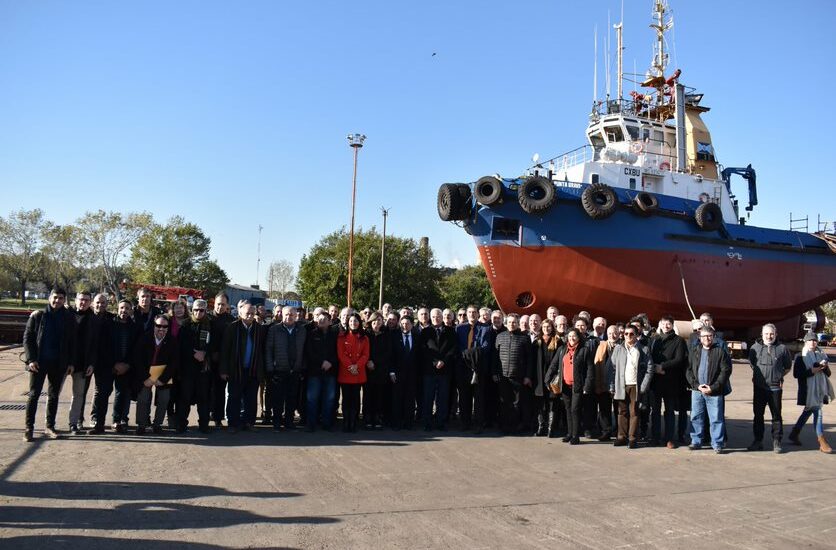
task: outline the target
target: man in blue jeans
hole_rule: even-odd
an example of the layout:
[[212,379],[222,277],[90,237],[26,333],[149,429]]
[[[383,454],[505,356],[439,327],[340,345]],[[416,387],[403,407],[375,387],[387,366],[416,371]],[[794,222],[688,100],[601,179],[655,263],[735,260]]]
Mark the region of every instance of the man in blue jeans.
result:
[[706,414],[710,423],[711,444],[716,453],[721,454],[725,445],[724,401],[731,372],[731,361],[727,352],[714,341],[714,329],[705,325],[700,331],[699,338],[700,345],[691,350],[686,376],[691,392],[691,442],[689,449],[696,450],[701,448],[701,441]]
[[338,364],[336,347],[337,331],[331,329],[331,318],[324,310],[315,317],[316,325],[308,334],[305,343],[305,361],[307,382],[306,397],[306,430],[310,432],[315,431],[317,423],[320,419],[322,426],[326,431],[331,431],[334,418],[333,412],[336,393]]

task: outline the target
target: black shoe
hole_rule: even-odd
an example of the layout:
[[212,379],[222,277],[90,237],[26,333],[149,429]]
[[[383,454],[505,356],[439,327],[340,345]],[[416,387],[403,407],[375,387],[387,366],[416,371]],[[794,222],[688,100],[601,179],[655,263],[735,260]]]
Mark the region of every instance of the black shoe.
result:
[[207,434],[211,433],[211,429],[209,425],[204,425],[199,427],[199,431],[203,434]]
[[562,442],[567,443],[571,441],[572,439],[572,437],[567,435],[562,438]]
[[248,431],[251,429],[251,425],[247,423],[244,423],[241,428],[242,431]]
[[623,439],[616,439],[613,445],[617,447],[625,446],[627,445],[627,441]]
[[703,445],[699,444],[692,443],[688,445],[688,449],[692,451],[700,450],[703,447],[701,446]]
[[763,451],[764,447],[762,441],[758,440],[755,440],[754,442],[747,447],[747,451]]
[[571,438],[569,442],[570,445],[579,445],[580,443],[580,439],[577,437],[573,437],[575,438]]
[[152,433],[158,435],[162,434],[163,432],[162,426],[155,425],[153,426],[152,427]]
[[32,442],[34,438],[33,435],[33,429],[26,429],[23,436],[23,441],[26,442]]
[[215,427],[220,428],[223,426],[222,421],[220,420],[216,420],[215,422],[214,420],[215,426]]
[[788,441],[789,439],[790,443],[796,446],[801,446],[802,444],[799,437],[800,434],[798,433],[791,432],[789,436],[788,437]]
[[146,428],[142,426],[137,426],[135,434],[138,436],[144,435],[146,432]]
[[602,435],[598,437],[598,441],[605,442],[607,442],[611,440],[611,436],[608,434],[602,434]]
[[784,449],[783,450],[782,442],[779,440],[774,440],[773,443],[773,451],[775,454],[779,454],[783,453]]
[[96,425],[88,431],[88,435],[100,435],[105,433],[105,430],[103,425]]
[[80,431],[78,425],[76,424],[71,424],[69,428],[69,431],[71,435],[79,435]]
[[127,429],[127,425],[125,424],[119,423],[114,425],[114,429],[116,433],[121,434],[126,434],[128,430]]

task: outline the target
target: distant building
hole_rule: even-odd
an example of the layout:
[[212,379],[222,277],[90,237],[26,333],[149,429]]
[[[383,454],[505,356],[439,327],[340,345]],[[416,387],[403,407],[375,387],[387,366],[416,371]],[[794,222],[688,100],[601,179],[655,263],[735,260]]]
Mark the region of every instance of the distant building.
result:
[[225,289],[225,291],[229,298],[230,305],[234,308],[239,300],[248,300],[254,305],[259,305],[264,304],[267,296],[266,292],[255,286],[249,286],[233,284],[228,284]]

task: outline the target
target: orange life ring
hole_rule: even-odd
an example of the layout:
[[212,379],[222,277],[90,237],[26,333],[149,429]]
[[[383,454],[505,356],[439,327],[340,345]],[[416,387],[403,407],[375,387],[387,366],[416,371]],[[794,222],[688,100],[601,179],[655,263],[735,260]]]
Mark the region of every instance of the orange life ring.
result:
[[670,171],[671,167],[670,163],[669,163],[665,161],[659,164],[659,169],[661,170],[665,170]]
[[637,141],[633,141],[630,145],[630,151],[637,154],[642,152],[643,150],[643,145],[642,143]]

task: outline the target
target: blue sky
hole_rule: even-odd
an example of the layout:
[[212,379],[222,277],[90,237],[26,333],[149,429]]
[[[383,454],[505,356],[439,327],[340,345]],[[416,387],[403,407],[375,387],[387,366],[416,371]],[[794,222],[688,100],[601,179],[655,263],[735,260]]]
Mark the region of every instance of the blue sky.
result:
[[[381,226],[380,206],[391,207],[388,232],[407,237],[428,236],[439,261],[447,266],[476,263],[475,246],[463,231],[437,219],[436,190],[442,182],[473,181],[486,174],[519,175],[536,151],[545,159],[582,145],[592,94],[594,26],[603,44],[609,18],[618,21],[619,1],[334,1],[302,2],[264,1],[94,2],[0,1],[0,183],[3,216],[13,209],[42,207],[53,221],[68,224],[87,210],[151,211],[160,223],[176,213],[201,226],[213,241],[211,254],[238,284],[255,283],[258,225],[263,226],[261,283],[269,261],[284,258],[294,263],[323,235],[349,223],[353,156],[345,134],[359,132],[369,137],[360,153],[356,219],[359,227]],[[835,1],[672,0],[675,28],[670,68],[681,67],[683,83],[705,93],[706,120],[720,161],[727,166],[753,165],[759,173],[759,201],[750,223],[786,229],[790,214],[836,218],[831,169],[836,109],[832,107]],[[625,1],[625,71],[645,72],[651,58],[651,0]],[[599,90],[604,90],[603,61],[599,61]]]

